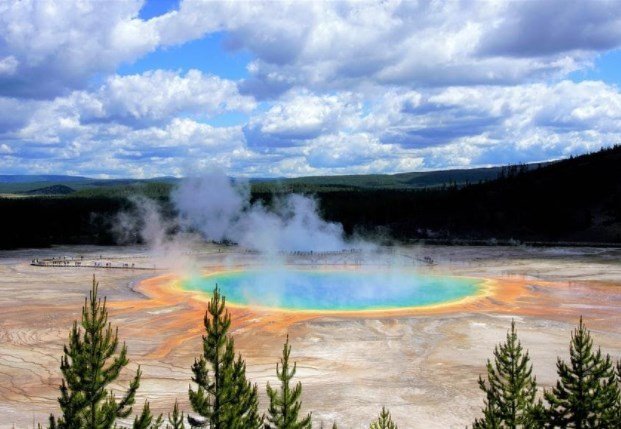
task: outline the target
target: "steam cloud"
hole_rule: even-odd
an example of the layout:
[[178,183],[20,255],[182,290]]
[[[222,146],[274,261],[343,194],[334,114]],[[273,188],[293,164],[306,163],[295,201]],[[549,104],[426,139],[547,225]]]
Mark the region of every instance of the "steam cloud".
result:
[[133,209],[128,212],[121,212],[117,216],[113,232],[116,234],[118,241],[122,243],[135,242],[138,235],[148,246],[150,255],[157,267],[165,267],[183,273],[191,273],[196,271],[195,262],[188,252],[192,244],[192,237],[172,233],[176,228],[175,222],[167,219],[161,214],[161,208],[157,202],[142,196],[135,196],[130,199]]
[[295,194],[277,198],[269,208],[259,202],[251,203],[248,183],[233,182],[222,172],[211,172],[202,177],[187,179],[173,192],[172,200],[179,213],[181,226],[199,231],[206,240],[235,242],[244,247],[266,253],[272,253],[280,251],[338,251],[350,247],[344,238],[343,227],[339,224],[325,221],[319,215],[316,201],[308,197]]
[[[292,282],[295,290],[296,275],[287,268],[287,257],[279,252],[316,252],[308,261],[315,265],[320,258],[333,256],[321,252],[337,252],[336,260],[357,264],[369,262],[386,266],[379,275],[367,275],[356,280],[355,291],[362,300],[380,296],[391,296],[405,288],[403,271],[416,262],[412,256],[379,250],[372,242],[346,238],[341,225],[321,219],[315,199],[306,196],[293,194],[275,198],[269,206],[259,202],[251,202],[249,183],[232,180],[222,172],[213,171],[199,178],[186,178],[171,194],[172,211],[176,216],[163,216],[160,204],[147,198],[133,198],[133,212],[121,214],[116,222],[121,233],[131,240],[138,234],[147,245],[158,266],[175,270],[200,285],[201,280],[200,267],[195,258],[203,240],[220,242],[227,241],[236,243],[242,247],[260,252],[265,258],[253,258],[253,262],[260,262],[261,275],[254,276],[252,281],[239,283],[240,293],[248,304],[280,306],[290,290]],[[234,265],[247,262],[242,253],[236,252],[223,255],[219,263]],[[335,302],[343,296],[324,288],[322,292],[325,298]],[[353,247],[360,251],[340,253]],[[255,289],[268,284],[269,289]],[[258,292],[262,298],[255,303]]]

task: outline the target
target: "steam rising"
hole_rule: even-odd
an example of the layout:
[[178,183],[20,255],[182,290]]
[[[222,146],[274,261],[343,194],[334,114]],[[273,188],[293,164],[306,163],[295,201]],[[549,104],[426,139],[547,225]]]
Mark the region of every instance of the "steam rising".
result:
[[295,194],[276,199],[271,207],[266,207],[261,202],[251,203],[248,183],[232,182],[224,173],[212,172],[200,178],[187,179],[173,192],[172,200],[179,213],[181,226],[199,231],[205,240],[234,242],[246,248],[266,253],[301,251],[338,251],[349,247],[345,240],[342,225],[325,221],[319,215],[316,201],[308,197]]
[[[248,182],[234,181],[221,172],[213,171],[199,178],[187,178],[171,193],[171,206],[167,207],[156,201],[143,197],[132,198],[132,210],[120,214],[115,223],[118,242],[135,242],[139,239],[148,246],[152,257],[158,267],[171,269],[185,276],[198,275],[197,253],[205,252],[204,242],[226,242],[239,244],[240,251],[222,253],[218,258],[220,263],[234,265],[247,263],[246,250],[256,251],[264,257],[252,259],[280,275],[286,275],[285,263],[290,263],[292,258],[298,263],[323,263],[329,260],[357,264],[362,263],[369,251],[377,250],[375,244],[357,239],[346,238],[341,224],[326,221],[320,216],[316,200],[311,197],[295,194],[274,198],[269,206],[259,202],[251,202]],[[384,256],[389,256],[391,266],[396,260],[395,255],[381,255],[373,251],[373,263],[380,263]]]
[[[355,297],[361,306],[374,305],[398,306],[405,294],[413,291],[410,269],[417,259],[391,248],[380,251],[373,243],[346,238],[341,225],[321,219],[316,200],[306,196],[294,194],[274,198],[269,205],[252,201],[248,183],[232,180],[221,172],[213,171],[201,177],[185,179],[171,194],[171,206],[166,208],[164,216],[161,203],[145,198],[133,198],[133,212],[121,214],[117,220],[119,239],[131,239],[138,235],[149,246],[152,256],[159,267],[175,270],[203,290],[202,277],[195,258],[202,252],[210,253],[210,260],[226,265],[234,266],[251,264],[255,268],[250,278],[238,282],[236,288],[226,291],[236,300],[253,305],[304,308],[306,304],[297,302],[318,292],[334,308],[346,308]],[[355,281],[344,275],[333,275],[334,283],[318,289],[311,274],[308,279],[299,273],[295,274],[287,264],[307,264],[382,265],[381,273],[371,270],[355,277]],[[240,248],[231,252],[199,245],[207,241],[237,243]],[[452,291],[443,292],[443,285],[428,283],[439,293],[449,296]],[[256,251],[263,256],[248,255],[247,249]],[[428,299],[421,290],[421,303]],[[210,291],[213,284],[204,286]]]
[[195,263],[188,252],[192,245],[193,240],[191,236],[175,234],[176,225],[174,221],[165,219],[161,212],[161,208],[157,202],[148,198],[140,196],[130,198],[133,208],[132,212],[121,212],[117,217],[114,230],[119,242],[134,242],[138,236],[148,245],[151,256],[157,267],[165,267],[172,270],[185,273],[191,273],[196,271]]

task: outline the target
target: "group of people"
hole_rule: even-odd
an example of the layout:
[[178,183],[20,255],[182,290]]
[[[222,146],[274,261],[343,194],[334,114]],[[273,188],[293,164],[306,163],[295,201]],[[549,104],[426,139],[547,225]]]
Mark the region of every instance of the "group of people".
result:
[[[64,257],[55,257],[44,259],[35,258],[31,260],[31,265],[38,266],[60,266],[65,267],[73,265],[75,267],[81,267],[84,260],[83,256],[77,258],[62,256]],[[136,268],[134,263],[124,263],[115,265],[111,262],[97,261],[93,261],[91,266],[97,268],[115,268],[134,269]]]

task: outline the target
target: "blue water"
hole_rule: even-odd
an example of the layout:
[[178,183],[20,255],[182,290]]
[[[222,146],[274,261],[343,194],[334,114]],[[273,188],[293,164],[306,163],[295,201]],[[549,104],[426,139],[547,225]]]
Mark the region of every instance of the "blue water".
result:
[[360,311],[365,310],[393,309],[433,305],[457,300],[478,293],[480,286],[480,280],[467,278],[421,275],[411,270],[404,271],[390,270],[320,270],[286,269],[280,270],[255,269],[244,271],[232,271],[188,279],[182,284],[185,289],[211,293],[217,283],[228,302],[244,305],[300,310]]

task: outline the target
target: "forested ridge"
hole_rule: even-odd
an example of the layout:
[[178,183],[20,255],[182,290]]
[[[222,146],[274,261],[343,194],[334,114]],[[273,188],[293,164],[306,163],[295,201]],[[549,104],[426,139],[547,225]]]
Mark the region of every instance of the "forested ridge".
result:
[[[447,183],[421,189],[407,189],[321,185],[316,181],[300,183],[299,187],[253,184],[252,198],[269,204],[277,197],[293,190],[304,191],[317,198],[322,215],[328,220],[342,223],[346,232],[368,234],[404,242],[415,240],[449,243],[481,240],[492,243],[497,241],[563,243],[592,243],[621,244],[621,145],[598,152],[534,167],[517,165],[498,169],[496,179],[474,183]],[[84,189],[68,195],[0,198],[0,211],[2,218],[0,225],[0,247],[6,248],[47,246],[53,244],[117,244],[113,231],[117,212],[132,208],[131,196],[143,194],[160,202],[164,215],[171,218],[175,215],[168,198],[173,184],[166,182],[150,182],[137,184],[125,183],[96,190]]]

